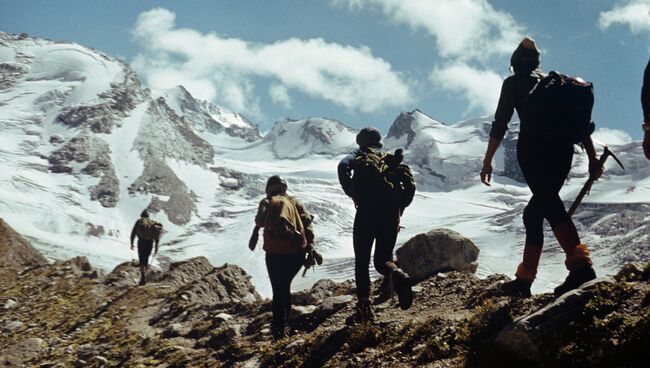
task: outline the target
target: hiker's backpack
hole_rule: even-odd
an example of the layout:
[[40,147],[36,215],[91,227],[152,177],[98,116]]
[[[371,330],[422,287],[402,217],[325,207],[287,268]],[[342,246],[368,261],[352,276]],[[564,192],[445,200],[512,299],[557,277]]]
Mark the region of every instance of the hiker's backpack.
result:
[[521,132],[525,134],[545,141],[569,144],[579,143],[593,133],[595,126],[591,119],[591,115],[594,102],[593,84],[576,77],[570,77],[551,70],[548,75],[540,79],[524,100],[520,109],[521,127]]
[[263,249],[268,253],[273,254],[290,254],[304,251],[307,245],[305,230],[296,205],[292,199],[284,195],[276,195],[267,199],[264,222],[264,245]]
[[149,240],[159,240],[163,232],[163,226],[160,222],[147,218],[141,218],[138,225],[136,230],[136,234],[140,239]]
[[352,182],[352,196],[357,204],[384,205],[396,206],[403,209],[411,203],[415,192],[415,182],[409,167],[401,163],[403,158],[401,149],[392,154],[383,153],[377,150],[367,148],[356,152],[352,164],[353,171]]

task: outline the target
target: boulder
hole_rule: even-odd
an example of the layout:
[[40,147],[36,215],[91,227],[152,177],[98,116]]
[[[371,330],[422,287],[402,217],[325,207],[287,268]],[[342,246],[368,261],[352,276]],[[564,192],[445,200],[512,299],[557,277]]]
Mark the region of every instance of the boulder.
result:
[[340,287],[337,283],[328,279],[320,280],[313,285],[311,289],[307,290],[303,290],[298,292],[294,294],[292,299],[294,304],[301,305],[313,305],[321,303],[325,299],[334,295],[334,292]]
[[444,272],[453,270],[475,272],[477,267],[476,261],[479,253],[479,248],[469,239],[450,229],[436,229],[423,234],[417,234],[396,251],[399,266],[416,281],[421,281],[440,272]]

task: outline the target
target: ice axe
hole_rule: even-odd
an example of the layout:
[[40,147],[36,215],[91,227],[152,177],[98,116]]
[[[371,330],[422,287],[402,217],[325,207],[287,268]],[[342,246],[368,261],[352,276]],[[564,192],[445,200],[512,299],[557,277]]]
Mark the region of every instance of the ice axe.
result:
[[[593,184],[596,179],[591,177],[590,176],[570,208],[568,212],[569,216],[572,216],[582,201],[585,195],[589,193],[591,188]],[[608,146],[604,145],[604,150],[601,156],[598,161],[600,168],[604,167],[604,165],[608,157],[610,156],[620,165],[623,170],[625,169],[622,163],[611,150],[609,150]]]

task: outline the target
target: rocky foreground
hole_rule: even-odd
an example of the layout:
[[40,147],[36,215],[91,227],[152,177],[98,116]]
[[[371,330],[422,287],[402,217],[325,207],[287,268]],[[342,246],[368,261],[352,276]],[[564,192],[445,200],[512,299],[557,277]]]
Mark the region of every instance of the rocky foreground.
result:
[[[645,367],[650,349],[650,265],[628,264],[616,276],[597,279],[558,299],[547,293],[523,300],[499,296],[499,285],[509,278],[500,274],[481,280],[473,275],[471,262],[466,265],[468,272],[420,273],[414,306],[408,311],[399,310],[395,300],[375,305],[376,321],[371,325],[349,326],[345,322],[354,309],[353,284],[322,280],[311,289],[296,294],[292,337],[277,341],[270,340],[270,300],[260,298],[243,269],[227,264],[217,268],[201,257],[171,264],[167,271],[151,273],[152,282],[137,287],[138,269],[130,263],[120,265],[107,274],[93,268],[84,257],[49,263],[0,219],[0,365],[12,367],[173,367],[429,367]],[[424,234],[417,240],[422,248],[434,247],[429,239],[458,235],[443,232]],[[463,257],[475,259],[474,248],[460,241]],[[402,254],[413,253],[414,244],[408,244]],[[442,269],[458,267],[454,263],[441,264]]]

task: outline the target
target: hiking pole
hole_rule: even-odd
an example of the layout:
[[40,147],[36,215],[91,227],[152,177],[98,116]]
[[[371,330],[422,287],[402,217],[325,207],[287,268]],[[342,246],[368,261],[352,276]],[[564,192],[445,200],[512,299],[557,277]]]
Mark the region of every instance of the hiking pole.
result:
[[[592,186],[596,179],[591,177],[590,176],[570,208],[568,212],[570,217],[574,214],[577,208],[581,203],[585,195],[589,193]],[[608,157],[610,156],[620,165],[623,170],[625,170],[623,165],[613,152],[609,150],[610,149],[605,144],[603,153],[598,161],[600,168],[604,167],[604,165]]]

